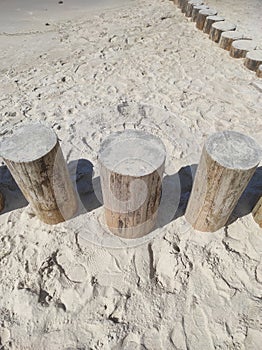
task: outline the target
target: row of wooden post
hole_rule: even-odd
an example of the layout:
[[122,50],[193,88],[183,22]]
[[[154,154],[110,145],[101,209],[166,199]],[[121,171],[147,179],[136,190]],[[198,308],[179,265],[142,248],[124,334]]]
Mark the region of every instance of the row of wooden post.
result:
[[217,11],[208,7],[209,6],[204,5],[202,0],[172,0],[179,7],[186,17],[191,17],[192,21],[196,22],[196,26],[199,30],[203,30],[204,33],[209,34],[209,38],[213,41],[219,44],[220,47],[228,51],[229,51],[231,57],[236,58],[245,58],[244,64],[248,69],[256,72],[257,77],[262,78],[262,50],[258,49],[256,43],[248,36],[241,33],[236,30],[236,25],[226,20],[222,17],[217,15]]
[[[159,204],[161,199],[161,190],[166,154],[165,146],[159,138],[145,132],[134,130],[125,131],[111,134],[102,144],[99,153],[100,176],[104,203],[106,222],[112,233],[125,238],[135,238],[143,236],[152,230],[156,222]],[[18,185],[39,219],[48,224],[55,224],[72,218],[77,211],[78,201],[56,134],[52,129],[44,125],[38,123],[26,125],[14,131],[12,135],[4,139],[0,145],[0,153]],[[195,229],[202,231],[215,231],[224,226],[227,222],[240,197],[254,173],[261,159],[261,149],[253,139],[237,132],[226,131],[213,134],[207,140],[204,146],[185,216]],[[255,220],[262,228],[262,197],[252,212]],[[4,205],[4,197],[0,193],[0,204],[2,210]]]

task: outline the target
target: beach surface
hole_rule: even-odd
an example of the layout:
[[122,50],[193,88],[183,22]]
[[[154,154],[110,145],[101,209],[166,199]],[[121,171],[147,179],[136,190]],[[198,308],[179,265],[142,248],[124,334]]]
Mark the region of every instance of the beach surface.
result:
[[[262,84],[255,74],[244,67],[243,60],[234,59],[195,27],[170,0],[125,1],[121,3],[90,5],[83,1],[50,2],[12,2],[0,1],[0,80],[0,138],[24,122],[39,121],[52,127],[58,135],[80,203],[79,212],[72,220],[53,226],[41,223],[31,210],[3,162],[0,168],[0,190],[6,198],[5,208],[0,217],[0,348],[7,350],[98,350],[170,350],[252,350],[262,348],[262,231],[252,218],[251,209],[262,193],[262,164],[257,170],[226,227],[214,233],[200,233],[192,229],[183,217],[204,141],[213,131],[234,130],[251,136],[262,146]],[[112,236],[104,225],[97,156],[102,141],[112,132],[126,129],[144,130],[161,138],[167,151],[162,198],[156,230],[142,239],[126,242]],[[231,0],[223,2],[211,0],[207,3],[261,43],[261,1],[253,0],[248,2]]]

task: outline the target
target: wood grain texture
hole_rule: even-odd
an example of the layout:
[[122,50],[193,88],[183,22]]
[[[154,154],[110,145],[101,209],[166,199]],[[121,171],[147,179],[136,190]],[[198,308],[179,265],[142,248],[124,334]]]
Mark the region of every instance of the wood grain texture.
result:
[[247,53],[248,52],[255,49],[256,48],[256,44],[251,40],[247,40],[243,39],[244,40],[239,40],[233,41],[231,47],[230,52],[230,56],[234,58],[245,58]]
[[188,1],[186,10],[185,15],[187,17],[192,17],[192,11],[194,6],[202,5],[203,3],[203,1],[201,0],[192,0]]
[[254,173],[261,157],[261,150],[254,140],[241,134],[228,131],[229,132],[218,133],[211,135],[205,143],[194,181],[192,192],[190,197],[185,216],[188,222],[197,230],[205,232],[213,232],[225,226],[240,197]]
[[205,23],[203,28],[203,32],[207,34],[209,34],[211,29],[212,24],[216,22],[224,21],[225,20],[224,17],[223,17],[216,15],[211,15],[210,17],[210,15],[206,17]]
[[207,5],[201,4],[203,5],[195,5],[193,6],[191,20],[194,22],[196,22],[198,14],[200,10],[208,9],[209,7]]
[[[12,175],[37,217],[42,221],[48,224],[56,224],[72,217],[75,213],[77,209],[77,200],[74,188],[71,181],[67,167],[57,138],[55,134],[55,145],[51,144],[53,148],[45,154],[38,158],[30,161],[30,153],[24,156],[22,151],[15,150],[19,148],[22,141],[10,148],[16,138],[16,134],[14,133],[8,143],[1,148],[4,154],[3,158]],[[26,135],[27,129],[22,127],[19,131],[22,131],[19,137],[23,137],[23,129],[28,143],[27,147],[35,148],[38,155],[40,154],[41,148],[44,143],[44,134],[46,130],[43,128],[43,138],[39,140],[40,148],[37,148],[37,144],[30,144],[30,135]],[[42,128],[42,124],[36,124],[35,128]],[[19,154],[24,161],[18,161]],[[8,152],[10,152],[11,157],[8,158]]]
[[262,78],[262,64],[260,65],[259,66],[256,72],[257,77]]
[[205,23],[207,17],[209,16],[213,16],[217,14],[217,11],[209,8],[210,9],[204,9],[199,11],[197,17],[196,22],[196,26],[199,30],[203,30]]
[[223,22],[216,22],[212,24],[209,35],[209,38],[213,41],[217,43],[219,42],[222,34],[222,32],[229,31],[233,31],[236,29],[236,25],[230,22],[226,21],[221,21]]
[[219,46],[225,50],[230,51],[233,41],[238,40],[247,39],[245,40],[250,40],[252,39],[248,37],[242,33],[238,31],[226,31],[221,34],[221,35]]
[[256,72],[261,64],[262,64],[262,50],[251,50],[253,51],[249,51],[246,55],[246,57],[244,63],[244,64],[248,69]]
[[[162,178],[164,169],[165,157],[165,151],[164,146],[156,142],[155,137],[149,136],[145,142],[141,141],[145,134],[138,135],[134,134],[134,138],[131,139],[130,134],[123,132],[122,134],[114,136],[108,143],[105,139],[106,148],[102,144],[99,154],[100,175],[103,197],[106,223],[111,232],[123,238],[135,238],[144,236],[152,230],[155,224],[162,191]],[[150,167],[141,172],[142,166],[136,167],[132,159],[138,159],[140,165],[150,163]],[[118,137],[122,139],[119,146],[127,156],[125,159],[117,149],[114,150],[117,144]],[[155,159],[147,156],[146,149],[150,149],[151,156],[154,156],[154,151],[158,154]],[[120,168],[118,168],[118,164],[114,165],[114,160],[115,156],[119,160]],[[111,151],[106,152],[106,149],[111,147],[113,145]],[[127,141],[123,142],[126,134]]]
[[253,217],[257,224],[262,228],[262,196],[254,208],[252,213],[253,215]]

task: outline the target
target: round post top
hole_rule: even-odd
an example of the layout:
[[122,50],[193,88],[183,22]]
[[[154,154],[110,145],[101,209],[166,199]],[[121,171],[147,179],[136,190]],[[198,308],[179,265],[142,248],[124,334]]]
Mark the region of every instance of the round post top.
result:
[[57,142],[57,136],[53,129],[39,122],[37,123],[23,124],[23,125],[14,129],[9,133],[7,135],[0,144],[0,156],[10,161],[18,163],[31,162],[39,159],[49,153],[55,146]]
[[164,164],[166,156],[166,150],[164,144],[158,137],[143,131],[133,130],[129,129],[124,131],[116,132],[109,135],[103,142],[100,147],[98,159],[109,171],[123,175],[137,177],[148,175],[160,168]]
[[250,137],[235,131],[224,131],[215,133],[209,136],[205,144],[206,151],[211,157],[211,158],[224,167],[233,169],[244,170],[250,169],[258,165],[262,158],[262,151],[261,147],[257,144],[255,140]]

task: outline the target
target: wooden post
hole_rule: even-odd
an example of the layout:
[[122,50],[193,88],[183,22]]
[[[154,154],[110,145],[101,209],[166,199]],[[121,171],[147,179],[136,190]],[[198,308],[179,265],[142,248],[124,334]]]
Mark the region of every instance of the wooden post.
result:
[[58,139],[54,131],[50,128],[39,123],[25,125],[13,131],[13,134],[3,140],[0,147],[0,153],[14,178],[35,213],[39,219],[48,224],[55,224],[66,220],[72,217],[75,213],[77,209],[77,199],[59,143]]
[[219,42],[222,32],[229,31],[233,31],[236,29],[236,25],[233,24],[227,21],[223,21],[221,22],[216,22],[212,24],[209,35],[209,38],[213,41],[217,43]]
[[201,0],[190,0],[189,2],[188,0],[187,8],[185,13],[186,17],[191,17],[192,15],[193,6],[195,6],[202,5],[203,3],[203,1]]
[[196,22],[197,18],[197,16],[200,10],[206,9],[210,8],[208,6],[204,5],[194,5],[192,11],[192,16],[191,20],[194,22]]
[[258,68],[256,73],[257,77],[262,78],[262,63]]
[[251,70],[256,72],[261,64],[262,64],[262,50],[252,50],[246,54],[246,56],[244,64],[247,68]]
[[255,220],[257,224],[258,222],[258,224],[262,229],[262,196],[254,208],[252,213],[253,215],[254,220]]
[[182,13],[186,14],[188,3],[189,0],[183,0],[182,6],[181,9]]
[[205,143],[194,181],[193,187],[185,215],[188,222],[197,230],[202,231],[213,232],[224,226],[227,222],[241,195],[255,171],[261,159],[261,149],[253,139],[237,132],[231,131],[225,131],[216,133],[210,136]]
[[4,196],[0,191],[0,213],[4,208],[5,204],[5,200]]
[[233,41],[238,40],[247,39],[245,40],[250,40],[252,39],[248,37],[242,33],[241,33],[237,31],[226,31],[221,34],[219,45],[219,46],[225,50],[230,51]]
[[200,10],[197,16],[196,25],[196,26],[199,30],[203,30],[205,23],[207,17],[209,16],[213,16],[217,14],[217,11],[213,9],[203,9],[205,10]]
[[211,29],[212,24],[216,22],[220,22],[225,20],[224,17],[223,17],[216,15],[212,15],[214,16],[207,16],[205,22],[203,29],[203,31],[204,33],[209,34]]
[[233,41],[231,47],[230,52],[230,56],[234,58],[245,58],[247,53],[248,52],[253,50],[256,48],[256,44],[251,40],[246,40],[242,39],[244,40],[239,40]]
[[144,236],[152,230],[155,224],[161,196],[162,178],[166,154],[165,148],[161,140],[154,136],[143,131],[131,130],[127,130],[122,132],[113,133],[102,143],[99,154],[100,174],[104,205],[106,223],[111,232],[118,236],[126,238],[135,238]]

